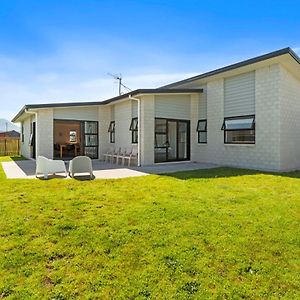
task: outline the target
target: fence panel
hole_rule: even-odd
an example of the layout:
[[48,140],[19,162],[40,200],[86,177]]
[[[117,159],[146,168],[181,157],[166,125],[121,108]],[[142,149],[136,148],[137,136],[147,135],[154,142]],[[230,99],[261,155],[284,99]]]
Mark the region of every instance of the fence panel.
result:
[[19,138],[0,137],[0,156],[9,156],[20,155],[20,142]]

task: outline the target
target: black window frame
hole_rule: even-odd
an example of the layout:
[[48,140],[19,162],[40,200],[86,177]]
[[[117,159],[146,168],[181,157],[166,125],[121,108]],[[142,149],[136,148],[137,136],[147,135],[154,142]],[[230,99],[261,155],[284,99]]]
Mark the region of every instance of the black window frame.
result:
[[[138,142],[138,118],[136,117],[134,118],[132,118],[131,123],[129,129],[131,131],[132,139],[131,143],[133,144],[137,144]],[[135,127],[134,124],[134,122],[135,123]],[[136,124],[135,122],[136,121]]]
[[[207,144],[207,119],[199,119],[197,123],[198,140],[198,143],[201,144]],[[204,130],[200,130],[199,127],[201,126],[199,126],[201,122],[205,122],[205,128]],[[201,141],[201,133],[206,133],[206,139],[203,143],[203,141]]]
[[24,125],[22,122],[21,127],[21,142],[24,143]]
[[110,143],[115,143],[115,121],[111,121],[109,125],[108,131],[110,134]]
[[[255,115],[255,114],[251,115],[247,115],[230,117],[225,117],[221,128],[224,132],[224,144],[235,145],[254,145],[256,142]],[[243,131],[247,132],[250,131],[254,131],[253,136],[254,136],[254,140],[253,141],[241,142],[227,142],[226,137],[226,132],[232,132],[234,131]],[[235,120],[250,119],[252,118],[253,119],[251,125],[251,127],[247,128],[240,128],[230,129],[226,129],[226,121],[229,120]]]

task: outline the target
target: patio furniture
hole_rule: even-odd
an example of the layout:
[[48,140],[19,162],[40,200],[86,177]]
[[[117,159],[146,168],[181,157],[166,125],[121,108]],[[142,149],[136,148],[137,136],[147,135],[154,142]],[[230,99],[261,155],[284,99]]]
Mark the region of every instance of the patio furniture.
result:
[[76,157],[78,153],[79,150],[80,152],[80,145],[78,144],[60,144],[60,158],[64,157],[63,156],[63,152],[66,151],[74,151],[74,156]]
[[125,160],[128,160],[128,167],[130,167],[131,163],[132,160],[136,160],[137,162],[138,156],[138,150],[137,148],[133,148],[130,154],[128,155],[123,156],[122,161],[122,165],[125,165]]
[[69,168],[69,176],[73,178],[76,173],[89,173],[91,179],[93,179],[94,175],[93,174],[92,162],[90,158],[86,156],[77,156],[70,161]]
[[115,152],[115,149],[114,148],[110,148],[110,149],[107,153],[103,154],[104,160],[106,162],[107,162],[109,158],[110,162],[112,162],[112,159]]
[[129,153],[128,153],[126,148],[124,148],[123,152],[120,147],[120,151],[119,153],[116,157],[116,164],[119,164],[119,161],[120,159],[122,164],[123,162],[123,157],[126,157],[124,156],[131,154]]
[[43,174],[44,179],[47,179],[49,174],[64,173],[65,173],[66,178],[67,176],[66,166],[62,160],[55,160],[49,159],[45,157],[41,156],[39,156],[36,161],[36,178],[38,174]]
[[116,164],[117,162],[118,157],[122,151],[121,148],[117,148],[119,149],[113,153],[115,154],[112,155],[111,163],[115,162],[114,161],[115,158],[116,160]]

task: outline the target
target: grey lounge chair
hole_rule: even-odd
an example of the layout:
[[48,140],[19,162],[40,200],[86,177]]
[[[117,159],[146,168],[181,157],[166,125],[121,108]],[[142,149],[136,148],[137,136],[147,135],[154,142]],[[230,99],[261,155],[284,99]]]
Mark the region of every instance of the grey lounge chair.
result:
[[74,177],[75,174],[82,173],[89,173],[91,179],[93,179],[94,178],[92,166],[92,162],[90,158],[86,156],[77,156],[70,161],[69,168],[69,175],[70,177]]

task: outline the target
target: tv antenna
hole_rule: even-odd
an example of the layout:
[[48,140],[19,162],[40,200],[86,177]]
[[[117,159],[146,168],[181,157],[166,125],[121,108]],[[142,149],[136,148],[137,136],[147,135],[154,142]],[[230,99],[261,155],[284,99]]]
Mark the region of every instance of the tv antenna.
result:
[[118,85],[119,95],[120,95],[124,94],[122,92],[122,87],[128,91],[128,92],[132,91],[132,90],[122,83],[122,75],[120,74],[114,74],[108,73],[106,74],[112,77],[116,80],[118,81]]

